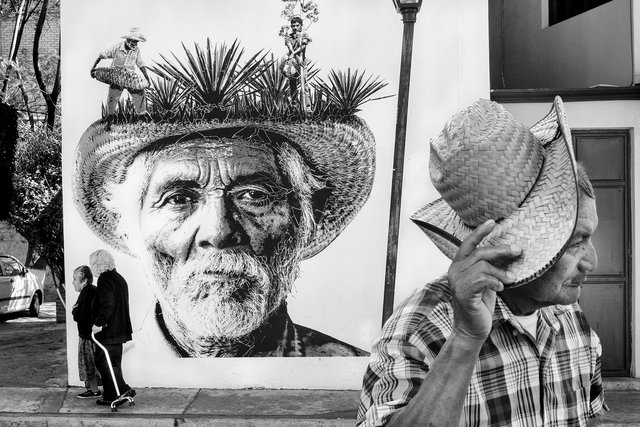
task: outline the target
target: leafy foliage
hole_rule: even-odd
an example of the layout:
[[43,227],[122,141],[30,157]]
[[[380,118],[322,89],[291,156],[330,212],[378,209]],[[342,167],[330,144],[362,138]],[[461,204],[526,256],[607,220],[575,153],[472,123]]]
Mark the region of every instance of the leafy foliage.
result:
[[[31,250],[35,249],[39,238],[38,221],[56,195],[61,189],[62,182],[61,171],[61,134],[59,125],[52,132],[43,124],[39,124],[33,131],[29,126],[21,125],[15,155],[15,172],[13,178],[14,195],[11,207],[10,219],[20,234],[29,241]],[[62,213],[61,205],[57,216],[61,218]],[[63,239],[60,234],[59,239]]]
[[211,40],[207,38],[206,46],[202,48],[199,44],[194,43],[194,51],[189,50],[183,43],[183,48],[187,58],[186,62],[180,61],[176,55],[172,53],[173,61],[161,55],[164,62],[156,63],[153,71],[166,78],[176,80],[189,90],[193,99],[199,107],[209,107],[209,115],[213,117],[222,118],[226,116],[225,109],[232,104],[233,99],[248,88],[248,82],[264,71],[266,65],[264,60],[265,54],[260,51],[249,58],[242,66],[241,61],[244,51],[236,40],[228,47],[225,42],[221,46],[216,45],[212,47]]
[[328,77],[329,83],[321,80],[315,84],[316,88],[320,90],[327,95],[329,106],[333,113],[339,115],[352,115],[356,113],[361,105],[371,100],[371,96],[386,86],[387,83],[380,81],[379,77],[374,78],[370,76],[365,79],[364,73],[359,73],[358,69],[352,73],[350,68],[346,72],[331,70]]
[[303,106],[290,100],[287,78],[281,72],[281,62],[271,54],[269,58],[259,52],[251,56],[242,66],[239,61],[243,51],[236,40],[231,46],[213,46],[208,39],[205,50],[196,43],[193,52],[184,47],[188,59],[184,63],[174,55],[172,61],[162,56],[164,62],[157,62],[153,70],[158,75],[148,92],[150,100],[149,114],[141,116],[136,114],[130,101],[120,101],[116,115],[107,117],[105,107],[102,116],[112,123],[127,123],[139,121],[194,121],[204,119],[268,119],[288,121],[322,120],[327,119],[344,120],[355,114],[363,104],[373,99],[373,95],[387,85],[377,77],[366,77],[364,72],[348,70],[346,73],[332,70],[326,82],[318,77],[320,70],[312,63],[308,65],[307,78],[310,83],[309,106]]
[[148,100],[150,103],[149,108],[154,114],[170,118],[187,105],[192,102],[191,97],[191,90],[174,79],[157,78],[150,81],[152,85],[147,91]]

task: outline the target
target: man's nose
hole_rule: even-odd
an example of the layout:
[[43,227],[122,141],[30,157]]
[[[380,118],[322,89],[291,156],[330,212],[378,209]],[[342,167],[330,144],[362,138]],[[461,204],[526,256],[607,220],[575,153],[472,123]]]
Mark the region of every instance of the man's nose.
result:
[[197,247],[205,249],[212,248],[221,249],[240,245],[244,243],[242,228],[229,208],[229,204],[224,196],[209,197],[209,198],[200,208],[198,214],[198,228],[195,237],[195,243]]
[[586,243],[585,251],[580,261],[579,266],[579,270],[585,274],[589,274],[596,270],[598,262],[597,258],[597,254],[594,246],[590,238],[587,244]]

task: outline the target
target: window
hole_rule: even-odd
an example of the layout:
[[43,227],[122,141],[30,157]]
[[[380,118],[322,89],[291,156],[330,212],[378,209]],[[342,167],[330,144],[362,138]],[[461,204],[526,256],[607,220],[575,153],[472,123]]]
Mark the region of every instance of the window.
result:
[[549,26],[553,25],[604,4],[613,0],[549,0]]
[[14,260],[8,257],[0,258],[1,269],[4,276],[11,276],[20,274],[22,270],[20,264]]

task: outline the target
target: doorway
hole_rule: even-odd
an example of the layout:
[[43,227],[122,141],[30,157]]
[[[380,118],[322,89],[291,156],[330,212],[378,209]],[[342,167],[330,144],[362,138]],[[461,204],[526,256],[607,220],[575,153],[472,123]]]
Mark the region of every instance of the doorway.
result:
[[631,212],[630,129],[610,129],[590,130],[572,130],[573,142],[577,160],[584,165],[593,185],[596,195],[599,224],[592,240],[598,255],[598,266],[596,271],[589,275],[583,287],[579,303],[586,315],[592,328],[596,331],[601,340],[603,352],[602,361],[602,371],[604,376],[630,376],[630,353],[631,343],[629,326],[631,307],[631,258],[632,254],[631,229]]

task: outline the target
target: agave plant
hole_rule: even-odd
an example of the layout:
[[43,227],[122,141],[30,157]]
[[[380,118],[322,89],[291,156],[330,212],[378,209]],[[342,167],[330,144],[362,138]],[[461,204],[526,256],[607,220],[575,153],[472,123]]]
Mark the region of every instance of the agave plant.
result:
[[161,77],[156,79],[151,79],[151,86],[147,92],[148,99],[150,103],[150,109],[152,113],[162,116],[175,114],[186,105],[189,99],[191,91],[176,80]]
[[[274,110],[281,110],[285,105],[290,105],[288,80],[283,74],[281,70],[282,60],[276,59],[272,53],[269,61],[266,60],[264,72],[255,78],[250,85],[260,97],[262,103],[267,104],[272,103]],[[306,76],[307,82],[311,81],[318,74],[319,70],[315,68],[315,62],[307,64]]]
[[183,43],[183,49],[186,55],[186,61],[182,61],[172,52],[173,60],[161,55],[163,62],[157,62],[154,71],[166,78],[175,80],[190,90],[193,98],[199,106],[209,108],[215,112],[223,115],[226,108],[230,106],[234,98],[246,91],[250,82],[260,76],[269,64],[265,59],[266,54],[262,54],[262,50],[252,56],[241,65],[241,61],[244,51],[236,40],[229,46],[225,43],[213,46],[209,38],[207,38],[206,47],[202,47],[194,42],[194,51],[189,50]]
[[381,81],[379,77],[370,76],[365,79],[364,72],[360,73],[357,69],[352,73],[350,67],[347,72],[331,70],[328,77],[328,83],[320,79],[312,84],[326,95],[329,106],[333,114],[340,115],[352,115],[359,111],[361,105],[369,101],[374,100],[371,96],[386,86],[386,82]]

